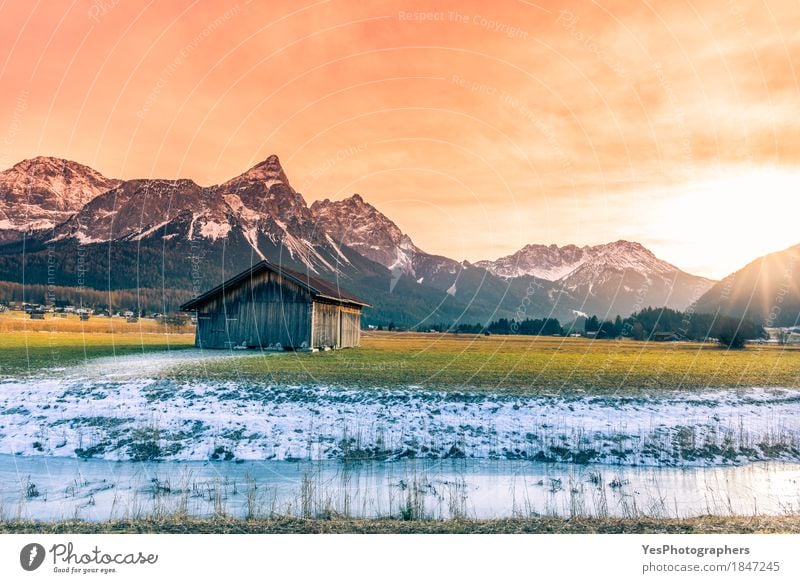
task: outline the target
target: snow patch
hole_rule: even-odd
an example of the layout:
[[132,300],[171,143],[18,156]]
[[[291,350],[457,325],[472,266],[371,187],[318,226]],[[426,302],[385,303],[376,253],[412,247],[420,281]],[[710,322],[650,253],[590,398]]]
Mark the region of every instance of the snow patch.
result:
[[86,245],[97,243],[102,243],[107,241],[100,238],[95,238],[90,236],[80,231],[74,234],[74,238],[78,240],[79,244]]
[[227,237],[231,230],[231,227],[229,223],[221,223],[209,220],[202,225],[200,229],[200,235],[215,242],[218,239]]
[[257,232],[255,228],[249,228],[244,230],[244,234],[245,238],[256,253],[262,260],[266,260],[266,258],[259,248],[257,242]]
[[[132,240],[141,240],[151,234],[161,229],[169,223],[169,221],[165,221],[155,225],[133,237]],[[164,237],[165,240],[168,237]]]
[[341,250],[340,248],[333,239],[327,232],[325,235],[327,241],[333,248],[337,254],[345,263],[350,264],[351,263],[345,254]]
[[247,222],[256,223],[261,218],[259,213],[246,206],[237,194],[224,194],[223,198],[233,211]]

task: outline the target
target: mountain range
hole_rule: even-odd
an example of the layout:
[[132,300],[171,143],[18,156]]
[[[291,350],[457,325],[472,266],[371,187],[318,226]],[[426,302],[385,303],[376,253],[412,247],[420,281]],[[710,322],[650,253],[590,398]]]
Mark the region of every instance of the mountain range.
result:
[[497,318],[556,317],[565,322],[585,312],[604,316],[625,315],[647,306],[667,306],[681,311],[693,304],[710,306],[719,283],[687,273],[662,260],[637,242],[620,241],[591,247],[529,245],[511,255],[472,264],[423,251],[394,222],[357,193],[341,201],[321,200],[309,205],[291,185],[277,156],[272,155],[242,174],[217,186],[201,186],[188,179],[171,180],[157,179],[116,180],[75,162],[45,156],[23,161],[0,174],[0,281],[106,290],[162,290],[160,305],[147,309],[170,310],[189,297],[218,284],[253,263],[266,259],[331,280],[373,304],[365,314],[364,323],[425,327],[439,323],[482,322]]

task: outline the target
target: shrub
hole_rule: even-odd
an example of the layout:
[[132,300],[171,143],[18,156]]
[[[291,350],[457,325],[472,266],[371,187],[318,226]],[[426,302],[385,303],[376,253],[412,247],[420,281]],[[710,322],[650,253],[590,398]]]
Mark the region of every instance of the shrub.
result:
[[718,342],[722,346],[731,349],[744,349],[745,347],[746,338],[740,329],[733,322],[722,327],[717,333]]

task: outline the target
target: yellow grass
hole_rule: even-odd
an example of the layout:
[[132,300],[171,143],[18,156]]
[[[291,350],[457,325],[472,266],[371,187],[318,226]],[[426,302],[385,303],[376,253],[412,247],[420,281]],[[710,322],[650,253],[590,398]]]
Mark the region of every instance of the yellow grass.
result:
[[76,314],[61,319],[48,313],[45,320],[33,320],[21,312],[5,312],[0,315],[0,377],[17,376],[21,374],[36,374],[42,370],[74,365],[95,357],[131,354],[157,350],[178,349],[193,346],[194,334],[192,325],[176,329],[154,320],[141,319],[135,323],[129,323],[123,318],[110,318],[94,317],[82,322]]
[[29,315],[20,311],[8,311],[0,313],[0,333],[13,332],[61,332],[91,334],[128,334],[132,333],[141,334],[163,334],[169,331],[173,332],[178,331],[188,333],[194,333],[193,326],[187,325],[178,330],[172,326],[167,331],[167,325],[152,319],[140,318],[136,323],[128,323],[125,318],[112,317],[90,316],[89,320],[81,321],[77,314],[68,314],[45,314],[45,320],[31,319]]

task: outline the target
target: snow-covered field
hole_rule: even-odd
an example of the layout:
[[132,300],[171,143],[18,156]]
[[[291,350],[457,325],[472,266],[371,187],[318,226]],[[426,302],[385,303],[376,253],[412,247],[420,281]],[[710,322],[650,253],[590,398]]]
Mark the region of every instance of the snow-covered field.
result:
[[514,459],[659,466],[690,466],[736,464],[760,460],[800,461],[800,390],[754,388],[743,391],[713,391],[630,398],[621,396],[550,397],[491,394],[483,392],[442,392],[410,387],[350,390],[323,386],[283,386],[249,382],[178,381],[164,372],[183,362],[210,357],[194,350],[177,353],[96,360],[88,365],[37,377],[0,382],[0,454],[63,456],[117,460],[287,460],[445,458]]

